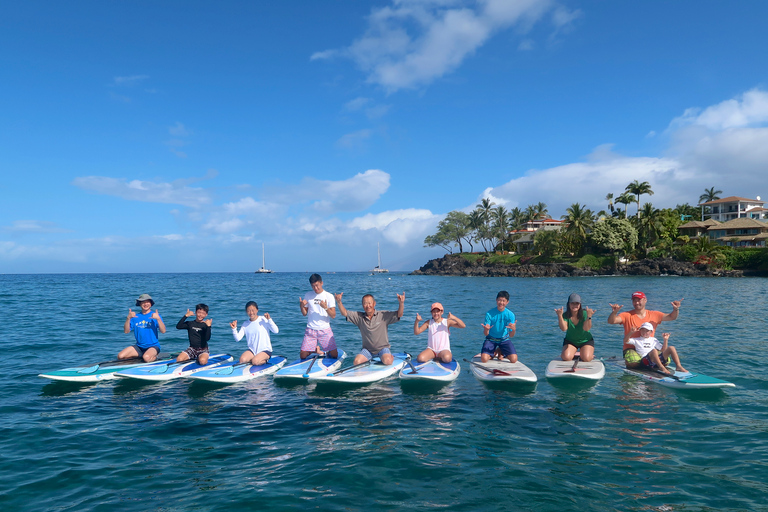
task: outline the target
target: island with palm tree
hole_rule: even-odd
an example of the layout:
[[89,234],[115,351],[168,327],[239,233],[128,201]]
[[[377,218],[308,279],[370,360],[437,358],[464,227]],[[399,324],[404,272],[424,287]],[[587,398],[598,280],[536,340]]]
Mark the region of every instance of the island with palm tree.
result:
[[[486,197],[469,213],[456,210],[449,212],[437,226],[437,232],[424,238],[425,247],[442,247],[448,252],[444,257],[431,260],[413,274],[497,276],[567,276],[617,274],[648,275],[744,275],[768,275],[768,250],[764,247],[768,236],[768,210],[762,213],[755,209],[766,234],[753,237],[758,247],[739,247],[734,243],[720,243],[700,234],[706,231],[706,225],[693,236],[684,234],[685,228],[701,224],[697,219],[712,215],[718,204],[731,198],[720,199],[721,190],[712,187],[704,190],[696,207],[685,203],[672,208],[656,209],[650,201],[642,202],[643,196],[651,197],[654,193],[650,182],[635,180],[618,194],[606,194],[607,207],[596,212],[581,203],[573,203],[559,219],[552,219],[544,202],[508,209]],[[634,215],[628,213],[630,205],[635,207]]]

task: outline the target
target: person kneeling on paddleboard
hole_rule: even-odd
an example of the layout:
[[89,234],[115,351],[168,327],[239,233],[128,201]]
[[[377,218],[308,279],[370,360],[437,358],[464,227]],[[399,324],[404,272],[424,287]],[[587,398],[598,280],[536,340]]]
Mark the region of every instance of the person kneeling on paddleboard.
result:
[[500,358],[505,357],[514,364],[518,359],[515,348],[510,338],[515,336],[516,330],[516,318],[513,312],[506,308],[509,301],[509,295],[507,291],[501,291],[497,293],[496,301],[497,307],[488,311],[485,316],[485,322],[482,326],[484,330],[485,339],[481,351],[481,362],[486,363],[495,356]]
[[196,304],[195,315],[195,320],[187,322],[187,318],[193,316],[193,312],[189,309],[177,324],[176,328],[180,330],[187,330],[190,346],[183,352],[178,355],[176,361],[179,362],[196,359],[200,365],[207,365],[209,354],[208,342],[211,336],[211,319],[204,320],[209,311],[209,307],[205,304]]
[[437,302],[432,304],[431,309],[432,318],[419,326],[422,317],[417,313],[414,325],[414,334],[418,335],[428,329],[428,347],[417,356],[417,361],[421,363],[436,359],[444,363],[450,363],[452,359],[449,336],[450,334],[449,327],[465,328],[466,326],[462,320],[449,313],[447,319],[441,318],[444,310],[441,303]]
[[657,338],[653,336],[654,330],[653,326],[649,321],[641,325],[639,329],[640,336],[628,339],[628,343],[632,345],[641,358],[640,363],[641,367],[649,369],[655,369],[666,374],[671,374],[664,363],[669,364],[670,360],[674,361],[676,367],[676,371],[683,372],[687,372],[682,366],[676,350],[674,346],[668,345],[669,333],[663,333],[663,345]]
[[259,366],[265,364],[270,358],[272,354],[272,346],[269,331],[276,334],[279,330],[276,324],[271,318],[269,313],[265,313],[263,316],[259,317],[258,313],[259,309],[257,303],[253,301],[249,301],[246,305],[245,310],[249,318],[243,324],[239,331],[237,328],[237,320],[230,322],[233,336],[236,341],[240,341],[245,336],[247,341],[248,349],[240,356],[239,363],[249,363],[254,366]]
[[141,313],[137,314],[131,308],[124,324],[124,333],[134,332],[136,344],[125,348],[118,355],[118,359],[142,358],[146,362],[151,362],[155,360],[160,351],[158,332],[165,333],[167,328],[157,310],[151,311],[154,302],[150,294],[141,294],[134,304],[141,308]]
[[353,364],[358,365],[370,360],[374,357],[378,356],[383,364],[390,365],[395,361],[391,352],[388,337],[388,325],[397,322],[403,317],[405,294],[397,294],[399,306],[397,311],[377,311],[375,298],[369,294],[363,296],[362,300],[363,312],[347,311],[342,302],[343,293],[335,294],[336,303],[340,313],[345,317],[347,321],[356,325],[359,329],[362,336],[362,348],[355,358]]
[[323,289],[323,280],[319,274],[312,274],[309,279],[312,290],[299,299],[301,314],[308,317],[300,352],[300,359],[306,359],[311,353],[326,353],[330,358],[338,358],[338,351],[330,324],[330,320],[336,318],[336,308],[334,296]]
[[592,317],[596,310],[582,307],[580,295],[573,293],[569,297],[565,309],[559,308],[555,309],[560,329],[566,333],[561,354],[562,361],[572,361],[578,350],[580,360],[586,362],[592,361],[594,354],[594,340],[590,331],[592,326]]

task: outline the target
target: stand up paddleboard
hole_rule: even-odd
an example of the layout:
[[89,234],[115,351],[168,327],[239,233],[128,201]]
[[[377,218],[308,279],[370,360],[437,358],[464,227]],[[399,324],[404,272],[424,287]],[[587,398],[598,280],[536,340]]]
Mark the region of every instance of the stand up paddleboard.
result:
[[[673,372],[673,376],[668,376],[659,371],[653,370],[645,370],[622,367],[624,372],[658,384],[669,388],[694,390],[695,389],[708,389],[730,387],[735,387],[734,383],[726,381],[698,373],[684,372]],[[667,368],[672,371],[669,367]]]
[[309,377],[309,381],[319,384],[337,383],[338,384],[369,384],[389,377],[398,372],[406,363],[406,359],[410,355],[403,353],[393,354],[394,359],[392,365],[386,365],[381,362],[380,358],[376,357],[369,361],[333,372],[322,375],[316,375]]
[[561,379],[598,380],[602,379],[605,374],[605,368],[603,364],[600,360],[593,360],[589,362],[584,362],[577,358],[572,361],[552,360],[547,367],[545,375],[549,379]]
[[492,359],[484,363],[481,362],[481,358],[478,354],[470,362],[471,371],[478,380],[485,382],[524,382],[533,383],[537,382],[537,378],[534,372],[520,361],[512,363],[505,359],[503,360]]
[[412,382],[422,381],[439,382],[450,382],[456,379],[460,372],[460,365],[454,360],[449,363],[439,362],[431,360],[424,363],[406,364],[400,371],[399,378],[405,381]]
[[188,376],[202,370],[207,369],[228,361],[232,361],[233,357],[228,354],[217,354],[215,355],[210,355],[206,365],[201,365],[195,360],[189,360],[181,362],[171,361],[161,361],[155,362],[142,366],[119,371],[114,374],[118,377],[152,381],[163,381]]
[[232,383],[245,381],[272,374],[284,366],[287,360],[284,356],[272,356],[265,364],[256,366],[249,363],[230,362],[221,364],[213,368],[200,371],[188,376],[192,379],[221,383]]
[[273,378],[279,380],[305,381],[311,377],[317,375],[324,375],[336,371],[341,365],[346,357],[346,353],[342,350],[338,350],[338,358],[324,357],[318,354],[310,354],[310,357],[302,360],[298,360],[284,366],[276,372]]
[[[97,363],[85,366],[66,368],[43,374],[39,374],[39,377],[55,380],[74,382],[97,382],[103,380],[107,380],[116,379],[115,372],[143,366],[149,364],[154,364],[144,362],[142,358],[137,357],[135,358],[109,361]],[[159,353],[157,359],[167,363],[175,361],[175,357],[167,353]]]

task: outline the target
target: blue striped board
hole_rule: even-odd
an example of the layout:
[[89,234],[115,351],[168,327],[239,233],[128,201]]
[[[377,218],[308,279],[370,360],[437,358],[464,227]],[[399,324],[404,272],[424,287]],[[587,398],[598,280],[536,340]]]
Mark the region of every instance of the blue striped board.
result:
[[154,381],[163,381],[188,376],[196,372],[204,370],[232,360],[232,356],[228,354],[217,354],[215,355],[210,355],[206,365],[200,365],[196,360],[179,362],[173,361],[161,361],[155,362],[142,366],[119,371],[114,374],[118,377]]
[[460,366],[458,362],[454,360],[448,363],[440,362],[433,360],[422,363],[413,363],[413,367],[407,363],[400,371],[399,378],[405,381],[420,381],[449,382],[455,380],[458,376],[460,372]]
[[323,375],[315,375],[309,378],[309,381],[319,384],[342,384],[346,385],[363,384],[367,384],[382,380],[391,376],[398,372],[406,363],[406,358],[411,356],[404,353],[392,353],[394,359],[392,365],[385,365],[377,356],[365,363],[342,369]]
[[246,363],[240,363],[236,361],[232,361],[207,370],[197,372],[189,376],[191,379],[211,382],[224,383],[233,383],[245,381],[272,374],[284,366],[287,360],[284,356],[272,356],[265,364],[256,366]]
[[[665,375],[654,370],[644,370],[622,367],[624,372],[658,384],[666,387],[678,389],[709,389],[731,387],[735,387],[735,384],[730,382],[698,373],[684,372],[674,372],[672,377]],[[671,372],[673,368],[668,368]]]
[[319,357],[319,355],[311,354],[311,357],[302,360],[298,360],[286,365],[277,371],[274,375],[274,379],[278,380],[282,379],[298,381],[307,381],[311,376],[322,375],[333,372],[339,368],[346,357],[346,353],[339,349],[338,352],[338,358],[324,357]]
[[[73,382],[97,382],[103,380],[107,380],[116,379],[115,373],[120,371],[152,364],[144,362],[140,357],[102,362],[84,366],[66,368],[43,374],[39,374],[39,377],[55,380]],[[157,359],[164,362],[173,362],[176,358],[167,353],[159,353]]]

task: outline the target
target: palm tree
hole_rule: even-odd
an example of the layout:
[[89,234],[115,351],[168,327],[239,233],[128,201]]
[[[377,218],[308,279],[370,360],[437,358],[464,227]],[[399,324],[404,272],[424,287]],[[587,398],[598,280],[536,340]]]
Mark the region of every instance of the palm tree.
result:
[[613,200],[614,198],[614,194],[612,193],[608,193],[605,198],[608,202],[608,207],[612,215],[614,213],[615,209]]
[[[484,222],[485,230],[484,236],[486,235],[490,236],[490,223],[492,216],[492,210],[495,203],[489,198],[483,198],[479,204],[475,206],[480,212],[482,216]],[[483,244],[484,250],[486,246]]]
[[636,180],[626,186],[625,190],[636,196],[637,208],[637,216],[639,219],[640,205],[640,197],[642,194],[653,195],[654,193],[651,188],[650,184],[647,182],[642,182],[642,183]]
[[699,204],[704,203],[720,199],[719,194],[723,193],[721,190],[715,190],[714,186],[709,189],[705,189],[704,193],[699,197]]
[[510,221],[509,222],[509,228],[512,230],[516,230],[521,229],[523,221],[524,214],[522,210],[518,207],[513,207],[509,212]]
[[535,212],[535,217],[536,219],[540,219],[542,220],[548,218],[548,213],[547,206],[544,202],[539,202],[534,206]]
[[503,254],[503,243],[505,238],[508,233],[508,226],[510,218],[508,212],[504,206],[499,206],[494,209],[492,214],[494,219],[494,231],[498,230],[499,235],[501,242],[501,249]]
[[660,211],[654,208],[652,203],[645,203],[642,210],[642,214],[637,220],[638,233],[641,240],[637,245],[644,245],[646,253],[647,254],[649,246],[653,243],[658,236],[661,227],[661,222],[659,217]]
[[628,192],[623,192],[619,197],[615,198],[614,202],[625,205],[624,211],[617,209],[616,211],[618,218],[626,218],[626,211],[628,204],[635,202],[636,200],[635,196]]
[[588,231],[593,224],[593,212],[578,203],[575,203],[566,209],[566,215],[561,216],[561,219],[565,220],[567,224],[565,228],[565,232],[566,236],[571,238],[574,242],[575,252],[580,252],[586,239]]
[[480,241],[483,247],[483,251],[487,252],[485,245],[485,240],[483,234],[485,225],[484,223],[483,214],[479,208],[469,214],[470,227],[474,233],[474,238],[476,241]]

